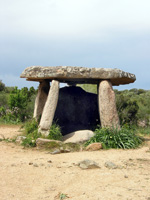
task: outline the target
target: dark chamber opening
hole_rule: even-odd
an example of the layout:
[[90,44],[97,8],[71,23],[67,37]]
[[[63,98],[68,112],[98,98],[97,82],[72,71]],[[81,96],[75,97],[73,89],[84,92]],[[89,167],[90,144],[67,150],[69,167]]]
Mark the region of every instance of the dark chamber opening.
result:
[[54,118],[54,120],[59,126],[60,124],[62,134],[65,135],[74,131],[87,129],[92,130],[98,125],[96,124],[100,124],[98,109],[98,98],[96,94],[85,92],[81,87],[71,86],[67,87],[68,86],[61,88],[60,89],[58,102]]

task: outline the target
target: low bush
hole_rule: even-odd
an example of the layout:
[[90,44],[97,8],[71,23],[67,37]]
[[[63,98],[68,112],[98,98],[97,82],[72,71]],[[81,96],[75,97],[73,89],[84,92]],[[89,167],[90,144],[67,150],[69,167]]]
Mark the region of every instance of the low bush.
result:
[[140,136],[136,135],[134,131],[126,127],[122,127],[121,129],[116,129],[102,128],[98,128],[95,130],[95,134],[90,140],[86,142],[86,146],[92,143],[99,142],[101,142],[104,149],[114,148],[118,149],[119,148],[124,149],[137,148],[141,143],[142,145],[143,140]]
[[40,137],[41,137],[41,135],[38,131],[38,122],[34,119],[31,120],[25,123],[24,128],[24,132],[26,137],[27,138],[23,140],[22,145],[28,147],[35,147],[36,145],[36,139]]
[[141,135],[148,136],[150,135],[150,126],[143,128],[142,127],[138,128],[136,128],[136,132]]
[[53,123],[50,129],[49,135],[46,137],[49,139],[58,140],[62,140],[62,138],[61,129],[59,125],[55,123]]
[[31,120],[25,123],[24,128],[24,135],[27,137],[25,138],[27,139],[23,140],[22,145],[28,147],[35,147],[36,145],[36,139],[40,137],[54,140],[62,140],[61,128],[56,123],[52,124],[51,129],[50,127],[49,135],[46,137],[42,136],[41,133],[38,132],[38,122],[34,119]]

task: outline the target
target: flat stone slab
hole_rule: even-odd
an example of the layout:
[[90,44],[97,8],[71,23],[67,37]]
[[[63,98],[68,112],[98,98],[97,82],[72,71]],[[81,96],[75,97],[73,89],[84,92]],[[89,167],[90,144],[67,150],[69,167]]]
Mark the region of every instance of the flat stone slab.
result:
[[80,67],[64,66],[48,67],[36,66],[32,66],[27,68],[22,72],[22,73],[20,77],[25,78],[30,81],[42,81],[43,79],[50,80],[50,81],[54,79],[59,81],[60,82],[69,83],[67,84],[86,83],[95,84],[99,83],[100,80],[110,80],[112,84],[112,85],[116,85],[133,83],[136,79],[135,75],[127,72],[125,72],[119,69],[103,68],[92,68]]

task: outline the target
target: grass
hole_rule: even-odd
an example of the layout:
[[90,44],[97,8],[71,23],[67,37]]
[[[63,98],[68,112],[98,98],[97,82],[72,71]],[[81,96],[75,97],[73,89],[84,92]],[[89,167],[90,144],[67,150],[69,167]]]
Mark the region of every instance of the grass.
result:
[[[24,130],[24,136],[26,136],[26,139],[23,140],[22,145],[26,147],[35,147],[36,145],[36,139],[42,137],[40,138],[44,138],[54,140],[62,140],[62,136],[60,126],[59,127],[56,123],[52,124],[51,129],[50,127],[49,135],[47,137],[40,135],[42,134],[38,132],[38,122],[34,119],[31,120],[25,123],[24,128],[25,132]],[[52,143],[50,143],[52,144],[46,144],[46,148],[55,148],[53,147],[58,145]],[[49,145],[49,147],[47,146]]]
[[142,128],[138,127],[140,128],[136,128],[136,133],[142,135],[146,136],[150,136],[150,127],[148,126],[149,127]]
[[55,123],[53,123],[50,129],[49,134],[47,137],[48,139],[59,140],[61,141],[62,139],[61,129],[60,126]]
[[90,140],[85,143],[85,146],[89,145],[89,144],[97,142],[101,142],[104,149],[108,149],[112,148],[119,149],[133,149],[139,147],[139,145],[141,145],[143,141],[143,139],[139,136],[131,129],[127,127],[122,127],[121,129],[117,129],[113,128],[114,129],[104,128],[98,128],[95,130],[95,134]]

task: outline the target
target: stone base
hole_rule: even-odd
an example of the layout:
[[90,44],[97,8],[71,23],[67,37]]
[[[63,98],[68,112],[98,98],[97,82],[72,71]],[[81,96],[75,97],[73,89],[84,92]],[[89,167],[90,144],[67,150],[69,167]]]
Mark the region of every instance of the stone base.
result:
[[49,134],[49,130],[44,130],[39,127],[38,132],[42,134],[43,136],[47,137]]

